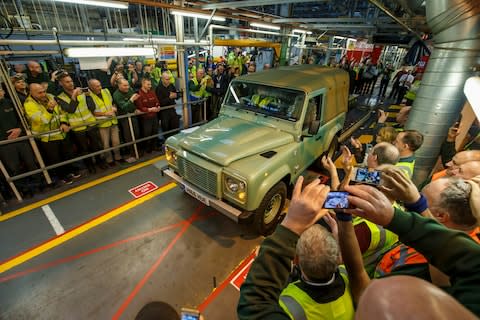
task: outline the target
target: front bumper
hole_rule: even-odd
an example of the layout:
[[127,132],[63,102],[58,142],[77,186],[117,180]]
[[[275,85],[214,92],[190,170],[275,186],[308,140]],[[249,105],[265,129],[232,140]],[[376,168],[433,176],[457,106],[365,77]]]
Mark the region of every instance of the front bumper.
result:
[[245,212],[241,211],[226,203],[211,196],[190,183],[186,181],[172,170],[168,168],[164,169],[162,172],[177,182],[184,188],[185,192],[205,204],[217,210],[236,222],[243,220],[249,216],[249,214]]

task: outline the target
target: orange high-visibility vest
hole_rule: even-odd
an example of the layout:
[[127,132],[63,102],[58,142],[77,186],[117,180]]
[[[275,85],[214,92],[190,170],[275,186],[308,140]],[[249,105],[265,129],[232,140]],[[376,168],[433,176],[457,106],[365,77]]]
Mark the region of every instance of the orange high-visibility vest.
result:
[[[398,268],[405,265],[428,264],[427,259],[423,255],[419,253],[414,249],[403,244],[400,244],[386,253],[377,265],[375,272],[375,278],[381,277],[390,274]],[[468,234],[475,241],[480,244],[480,227],[477,227]]]

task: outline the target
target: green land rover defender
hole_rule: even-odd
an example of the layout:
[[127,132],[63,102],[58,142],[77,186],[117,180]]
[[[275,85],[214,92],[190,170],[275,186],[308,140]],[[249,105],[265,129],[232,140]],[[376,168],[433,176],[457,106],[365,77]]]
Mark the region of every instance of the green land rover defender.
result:
[[207,205],[212,207],[238,222],[245,219],[254,223],[255,227],[260,234],[266,235],[272,232],[280,220],[287,196],[287,189],[291,188],[299,175],[326,153],[332,154],[336,148],[339,134],[343,127],[347,111],[349,79],[345,70],[309,65],[275,69],[239,77],[231,82],[218,117],[202,126],[185,130],[166,140],[166,156],[169,166],[163,172],[178,182],[185,192]]

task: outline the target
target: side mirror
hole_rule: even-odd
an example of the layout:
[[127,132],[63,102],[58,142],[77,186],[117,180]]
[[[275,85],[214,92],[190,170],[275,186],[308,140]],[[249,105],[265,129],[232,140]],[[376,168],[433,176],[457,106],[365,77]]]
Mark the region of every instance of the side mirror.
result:
[[315,120],[311,122],[308,131],[308,133],[312,135],[316,135],[319,129],[320,125],[320,121],[319,120]]

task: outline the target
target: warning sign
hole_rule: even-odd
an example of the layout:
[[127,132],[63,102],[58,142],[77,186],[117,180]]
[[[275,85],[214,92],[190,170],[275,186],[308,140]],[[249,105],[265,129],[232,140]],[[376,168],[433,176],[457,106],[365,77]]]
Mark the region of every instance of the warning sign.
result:
[[158,186],[153,183],[154,182],[149,181],[140,185],[128,190],[130,194],[132,194],[135,198],[139,198],[159,188],[158,187]]
[[255,255],[251,255],[248,259],[246,264],[241,269],[237,271],[237,273],[232,279],[230,283],[231,283],[233,287],[240,291],[240,288],[246,278],[250,268],[255,258]]

